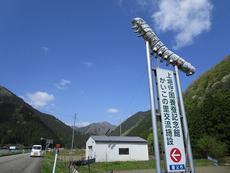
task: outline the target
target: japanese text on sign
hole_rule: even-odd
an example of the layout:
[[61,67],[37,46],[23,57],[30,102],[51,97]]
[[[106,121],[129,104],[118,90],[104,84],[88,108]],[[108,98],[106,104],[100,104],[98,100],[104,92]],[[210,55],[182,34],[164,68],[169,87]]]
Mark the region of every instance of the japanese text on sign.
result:
[[[161,69],[157,68],[156,71],[159,101],[159,107],[161,115],[163,134],[164,144],[165,148],[166,160],[168,166],[168,170],[172,170],[174,168],[169,168],[169,165],[175,165],[175,160],[171,158],[176,158],[177,154],[173,153],[173,157],[170,157],[170,151],[172,151],[172,149],[176,147],[180,152],[181,150],[181,156],[180,154],[181,159],[178,163],[178,165],[183,165],[184,165],[185,161],[185,157],[184,146],[182,131],[178,105],[177,99],[177,95],[175,86],[174,81],[173,71]],[[181,166],[179,167],[182,168]]]

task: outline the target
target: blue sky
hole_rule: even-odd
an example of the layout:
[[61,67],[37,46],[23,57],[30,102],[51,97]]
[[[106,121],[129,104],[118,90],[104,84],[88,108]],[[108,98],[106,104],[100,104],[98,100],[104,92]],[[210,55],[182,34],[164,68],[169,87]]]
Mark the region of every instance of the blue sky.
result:
[[[93,123],[106,121],[114,125],[119,125],[119,119],[124,120],[139,111],[146,111],[150,109],[145,43],[143,38],[139,38],[132,28],[132,18],[139,17],[146,21],[161,40],[165,46],[190,63],[196,68],[196,74],[187,77],[184,72],[180,72],[181,83],[183,92],[191,82],[224,58],[230,53],[229,45],[230,35],[230,0],[219,1],[215,0],[99,0],[70,0],[66,1],[42,0],[37,1],[25,0],[20,1],[16,0],[1,0],[0,5],[0,85],[5,87],[40,111],[54,116],[68,125],[73,125],[75,112],[76,114],[76,126],[83,126]],[[166,62],[162,62],[159,67],[173,70],[172,65],[166,66]],[[153,67],[158,66],[155,57],[152,61]]]

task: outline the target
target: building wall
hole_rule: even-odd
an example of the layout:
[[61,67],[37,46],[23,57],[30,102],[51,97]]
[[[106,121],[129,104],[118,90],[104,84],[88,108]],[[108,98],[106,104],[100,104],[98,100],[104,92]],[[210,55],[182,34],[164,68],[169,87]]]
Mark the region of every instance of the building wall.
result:
[[[86,144],[86,159],[89,156],[96,159],[96,162],[100,162],[121,161],[132,161],[145,160],[149,160],[148,151],[148,147],[147,143],[101,143],[93,141],[90,137]],[[119,148],[128,148],[129,152],[129,154],[123,154],[119,155]]]

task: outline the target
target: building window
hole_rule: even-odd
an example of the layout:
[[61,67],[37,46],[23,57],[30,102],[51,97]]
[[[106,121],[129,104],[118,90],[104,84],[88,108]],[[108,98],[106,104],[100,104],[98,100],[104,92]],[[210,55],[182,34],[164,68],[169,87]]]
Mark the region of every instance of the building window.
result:
[[129,155],[129,148],[119,148],[119,155]]

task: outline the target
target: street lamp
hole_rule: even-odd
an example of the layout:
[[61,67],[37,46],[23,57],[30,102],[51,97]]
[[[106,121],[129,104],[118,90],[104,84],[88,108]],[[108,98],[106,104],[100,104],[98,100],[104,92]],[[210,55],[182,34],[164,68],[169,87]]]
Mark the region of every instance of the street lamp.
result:
[[142,36],[145,40],[149,42],[149,46],[152,51],[151,53],[153,56],[155,52],[156,54],[156,58],[160,57],[163,58],[159,61],[163,62],[165,60],[167,61],[166,65],[172,64],[174,66],[178,66],[178,69],[185,73],[186,73],[187,76],[194,74],[196,70],[191,64],[187,62],[182,58],[175,54],[171,51],[165,46],[164,45],[156,35],[147,23],[142,19],[137,17],[138,18],[134,18],[132,22],[133,26],[132,29],[136,29],[135,33],[139,33],[138,37],[140,37]]

